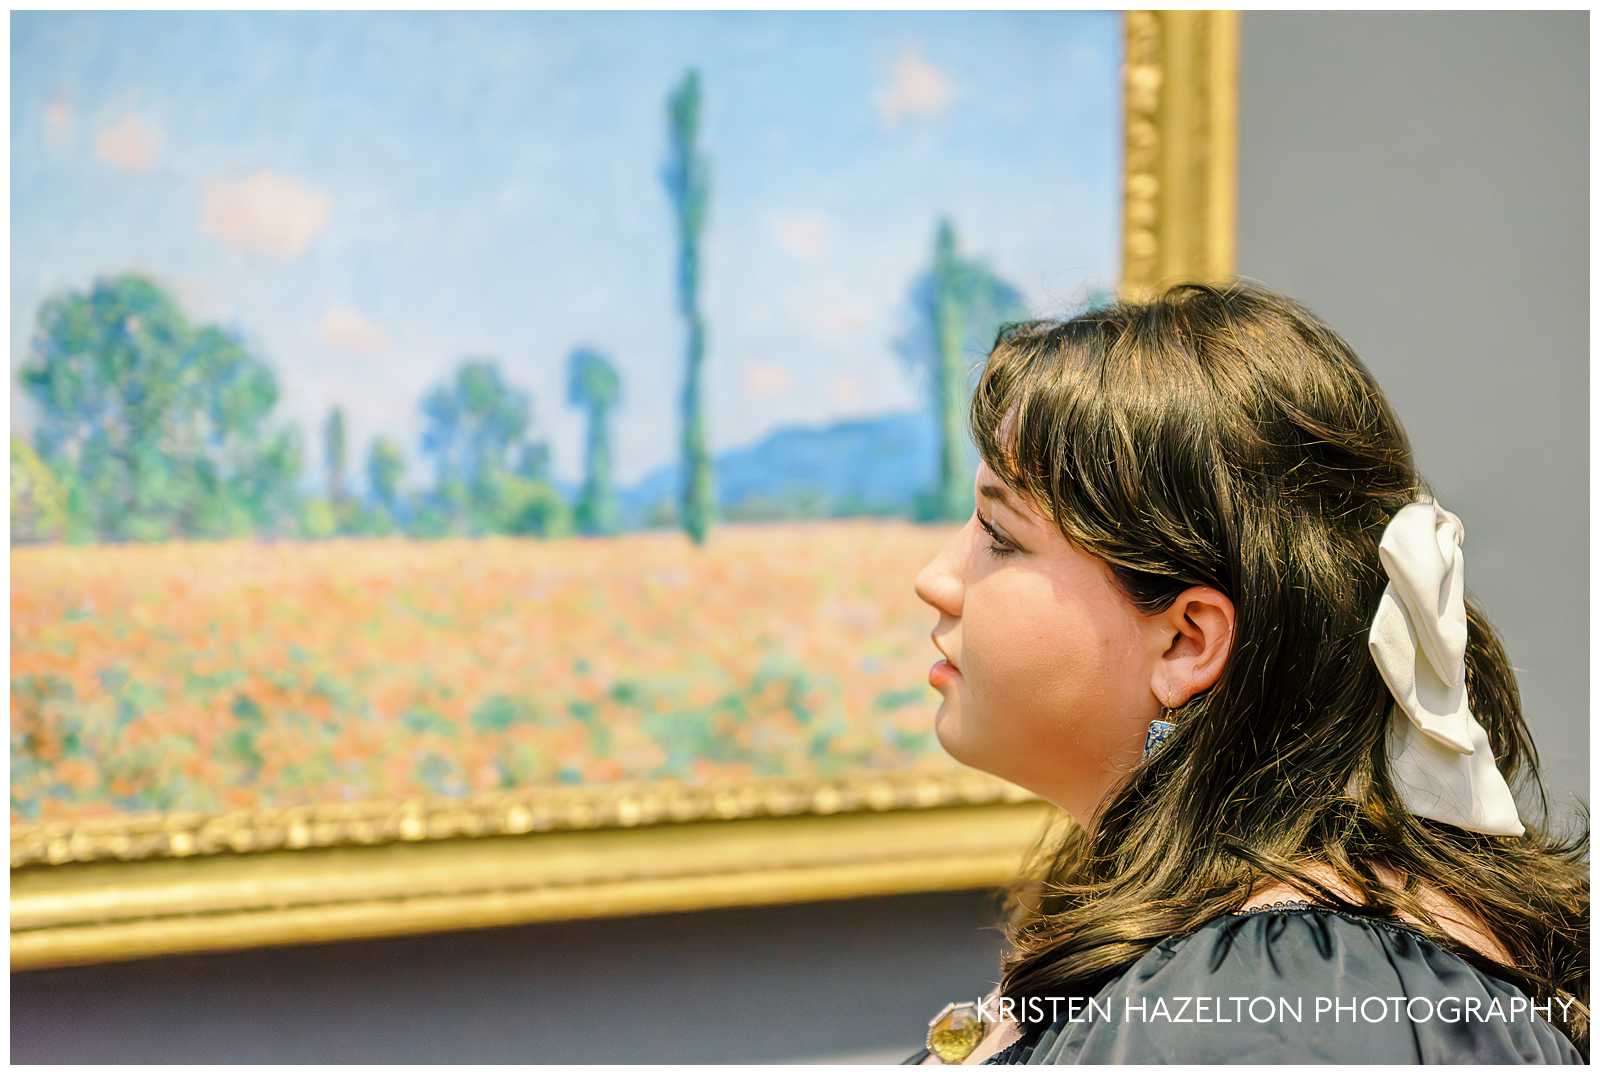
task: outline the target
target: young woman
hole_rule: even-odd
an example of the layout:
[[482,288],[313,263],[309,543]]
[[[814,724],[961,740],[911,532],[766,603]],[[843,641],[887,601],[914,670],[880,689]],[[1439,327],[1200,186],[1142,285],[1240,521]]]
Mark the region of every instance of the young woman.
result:
[[[976,385],[968,418],[980,454],[974,515],[917,575],[916,593],[936,611],[937,738],[954,759],[1025,787],[1061,809],[1008,900],[1008,950],[989,1003],[938,1019],[917,1062],[1584,1062],[1588,1053],[1587,808],[1564,839],[1546,829],[1547,804],[1512,668],[1492,626],[1463,588],[1463,520],[1440,505],[1416,469],[1405,431],[1366,366],[1339,335],[1296,302],[1250,283],[1177,285],[1151,303],[1120,303],[1071,318],[1004,325]],[[1538,818],[1519,809],[1510,782],[1539,801]]]

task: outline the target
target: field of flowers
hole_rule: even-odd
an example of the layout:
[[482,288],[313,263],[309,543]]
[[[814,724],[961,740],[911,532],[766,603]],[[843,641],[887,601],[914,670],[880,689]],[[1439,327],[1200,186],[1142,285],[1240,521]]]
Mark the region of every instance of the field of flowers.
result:
[[11,805],[13,821],[78,819],[135,812],[230,809],[421,795],[454,796],[542,784],[585,784],[627,779],[709,779],[836,775],[857,770],[954,769],[931,732],[938,695],[926,682],[935,614],[913,594],[913,577],[948,531],[889,519],[719,528],[699,550],[677,531],[549,542],[501,538],[450,541],[354,540],[298,544],[241,542],[12,550]]

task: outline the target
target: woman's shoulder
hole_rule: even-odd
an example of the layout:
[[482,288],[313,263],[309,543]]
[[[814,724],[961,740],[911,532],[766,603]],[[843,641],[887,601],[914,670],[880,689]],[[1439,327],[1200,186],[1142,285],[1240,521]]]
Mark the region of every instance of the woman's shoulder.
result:
[[1269,906],[1220,915],[1194,930],[1157,943],[1091,997],[1060,1001],[1044,1014],[1050,1025],[990,1059],[995,1063],[1273,1063],[1278,1062],[1585,1063],[1577,1047],[1550,1021],[1564,1014],[1559,999],[1533,998],[1513,983],[1490,974],[1403,923],[1287,900]]

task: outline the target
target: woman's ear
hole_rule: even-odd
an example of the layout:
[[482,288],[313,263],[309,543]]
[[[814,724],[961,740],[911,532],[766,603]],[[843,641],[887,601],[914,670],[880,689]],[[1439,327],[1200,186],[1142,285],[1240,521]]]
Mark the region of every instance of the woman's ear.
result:
[[1166,646],[1158,660],[1151,685],[1154,692],[1167,708],[1177,708],[1194,696],[1210,688],[1220,677],[1230,653],[1235,621],[1235,612],[1231,599],[1213,587],[1196,586],[1182,592],[1167,609],[1154,619]]

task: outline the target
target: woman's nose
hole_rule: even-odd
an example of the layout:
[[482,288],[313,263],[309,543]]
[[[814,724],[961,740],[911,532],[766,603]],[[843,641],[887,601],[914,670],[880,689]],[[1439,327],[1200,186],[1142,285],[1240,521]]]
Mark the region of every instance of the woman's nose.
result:
[[961,613],[963,585],[961,577],[957,569],[959,549],[964,543],[967,528],[963,526],[916,575],[915,590],[921,600],[938,610],[953,617],[959,617]]

